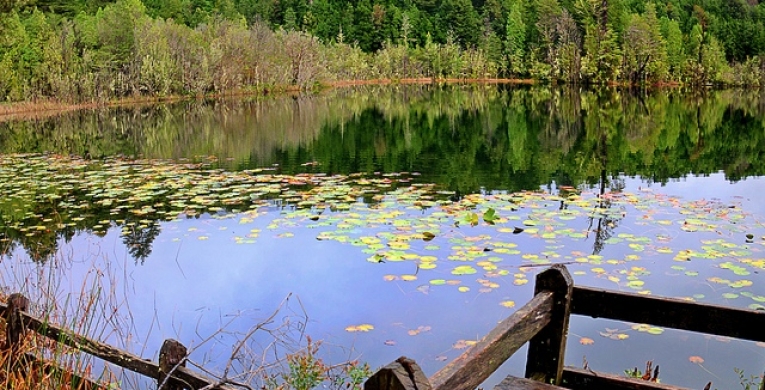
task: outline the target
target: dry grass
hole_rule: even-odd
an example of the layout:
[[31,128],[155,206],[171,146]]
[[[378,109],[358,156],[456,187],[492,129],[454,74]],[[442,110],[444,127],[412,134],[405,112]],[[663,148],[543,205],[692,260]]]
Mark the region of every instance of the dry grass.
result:
[[[105,269],[87,255],[75,257],[74,253],[60,250],[54,257],[44,262],[30,261],[26,255],[4,254],[0,266],[0,301],[6,302],[10,293],[20,293],[29,299],[29,306],[25,312],[47,323],[54,324],[95,340],[123,339],[122,331],[126,326],[126,320],[117,317],[117,313],[125,306],[125,299],[119,299],[116,291],[117,269]],[[26,330],[19,343],[13,346],[13,354],[6,336],[7,318],[0,318],[0,389],[96,389],[116,388],[121,369],[111,366],[96,358],[30,330]],[[90,265],[91,271],[78,281],[74,281],[72,262],[84,262]]]
[[[63,390],[110,389],[112,383],[116,383],[116,379],[104,366],[97,374],[91,358],[83,356],[80,352],[67,347],[32,331],[27,331],[18,343],[11,345],[6,335],[8,325],[6,316],[0,323],[0,388],[18,390],[59,389]],[[6,302],[8,296],[1,296],[0,301]],[[95,382],[89,378],[96,378]]]
[[[317,354],[321,341],[312,341],[305,332],[308,318],[298,298],[287,296],[267,318],[250,318],[247,312],[233,313],[217,330],[188,347],[188,354],[183,360],[189,368],[210,378],[217,383],[255,389],[307,389],[320,385],[332,389],[360,389],[363,381],[370,373],[369,367],[355,360],[353,350],[344,350],[339,362],[326,362]],[[54,257],[43,263],[30,261],[23,255],[5,254],[0,260],[0,295],[0,301],[7,302],[9,292],[20,292],[31,300],[28,313],[81,335],[130,351],[129,345],[136,345],[131,335],[135,328],[125,289],[125,264],[121,265],[96,247],[79,249],[84,253],[77,254],[60,249]],[[157,385],[153,379],[135,374],[28,330],[12,355],[6,338],[7,320],[0,317],[0,389],[62,389],[66,390],[150,388]],[[83,275],[72,263],[79,263],[89,270]],[[234,323],[247,323],[249,328],[245,331]],[[136,343],[142,349],[148,348],[142,343]],[[146,350],[136,354],[144,357]]]

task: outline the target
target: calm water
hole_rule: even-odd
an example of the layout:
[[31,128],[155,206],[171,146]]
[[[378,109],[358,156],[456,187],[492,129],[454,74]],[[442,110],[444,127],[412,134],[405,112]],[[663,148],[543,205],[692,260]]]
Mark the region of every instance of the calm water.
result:
[[[323,174],[378,182],[374,193],[352,193],[349,209],[301,203],[284,188],[281,197],[262,197],[265,203],[221,204],[189,218],[165,219],[177,211],[151,199],[134,201],[155,211],[130,214],[131,208],[96,207],[99,188],[85,190],[50,178],[62,175],[48,160],[29,169],[25,161],[53,156],[5,157],[0,182],[11,197],[0,203],[4,222],[2,280],[7,289],[52,291],[61,297],[99,285],[109,294],[104,306],[117,314],[106,322],[107,338],[130,336],[127,347],[153,359],[163,338],[175,337],[189,344],[199,343],[225,324],[229,333],[242,332],[267,316],[291,293],[288,314],[309,316],[305,333],[324,341],[330,361],[359,358],[378,368],[403,354],[416,359],[430,375],[460,353],[463,342],[478,339],[501,320],[531,297],[534,274],[547,262],[566,262],[578,283],[753,308],[765,300],[762,247],[765,207],[760,195],[765,188],[765,98],[754,92],[721,91],[692,96],[669,90],[636,96],[606,89],[598,92],[539,88],[419,86],[338,90],[315,96],[201,102],[72,113],[53,118],[0,123],[0,153],[52,153],[66,161],[71,154],[86,171],[117,156],[194,164],[200,172],[262,174]],[[765,347],[670,330],[656,336],[630,328],[630,324],[574,318],[565,363],[579,367],[585,357],[592,369],[617,373],[652,360],[661,366],[661,381],[700,389],[710,380],[719,389],[740,387],[734,368],[744,369],[747,376],[760,373],[765,362]],[[481,194],[503,219],[501,226],[469,226],[462,211],[456,217],[442,211],[451,202],[469,202],[472,194]],[[371,236],[392,243],[392,236],[420,229],[437,233],[433,241],[408,240],[400,253],[421,256],[412,262],[370,245]],[[194,358],[214,365],[226,359],[234,335],[226,333],[197,349]],[[524,350],[511,359],[503,373],[523,374]],[[511,199],[502,197],[522,190],[542,190],[550,196]],[[369,332],[347,332],[346,326],[373,324]],[[413,198],[444,201],[427,207],[412,203]],[[564,201],[571,192],[580,194],[587,204]],[[425,255],[437,258],[437,267],[423,267]],[[412,185],[430,184],[429,193],[414,192]],[[44,219],[65,221],[59,229],[47,226]],[[459,265],[470,265],[477,273],[454,272]],[[524,234],[511,234],[501,228],[524,227]],[[704,358],[702,365],[689,361],[692,355]],[[131,174],[125,170],[106,174],[116,177]],[[368,261],[376,252],[384,262]],[[129,190],[136,180],[119,184]]]

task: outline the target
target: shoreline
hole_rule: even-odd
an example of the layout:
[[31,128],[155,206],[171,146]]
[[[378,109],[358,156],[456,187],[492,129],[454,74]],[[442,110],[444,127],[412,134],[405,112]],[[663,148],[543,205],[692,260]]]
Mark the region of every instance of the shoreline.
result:
[[[0,104],[0,122],[45,118],[68,112],[74,111],[133,105],[152,105],[162,103],[170,103],[198,99],[210,99],[230,97],[241,97],[264,96],[276,93],[292,94],[301,92],[301,89],[295,86],[289,86],[281,88],[254,90],[249,91],[245,90],[199,95],[172,95],[159,97],[145,96],[128,97],[100,102],[66,103],[53,100],[18,102]],[[533,85],[536,81],[529,79],[499,79],[495,78],[481,79],[458,79],[454,78],[442,79],[421,78],[403,79],[344,80],[318,83],[320,89],[328,89],[367,85],[391,85],[400,84],[404,85],[419,84],[425,85],[430,84],[514,84]]]

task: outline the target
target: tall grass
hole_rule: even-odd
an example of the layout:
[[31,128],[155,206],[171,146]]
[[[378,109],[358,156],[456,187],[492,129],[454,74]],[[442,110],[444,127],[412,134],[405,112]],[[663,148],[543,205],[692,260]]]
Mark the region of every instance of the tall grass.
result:
[[[204,374],[221,384],[230,384],[263,389],[307,389],[319,386],[337,389],[360,389],[362,383],[371,373],[369,366],[351,358],[352,351],[348,352],[348,359],[334,364],[324,361],[322,342],[312,340],[306,333],[307,315],[297,297],[287,296],[267,318],[253,321],[241,313],[233,315],[215,331],[189,347],[189,353],[184,360],[187,367]],[[48,262],[34,262],[22,253],[7,253],[0,256],[0,301],[5,302],[10,294],[18,292],[29,298],[31,304],[27,311],[32,315],[81,335],[129,351],[137,344],[141,350],[137,354],[144,357],[148,345],[132,338],[136,328],[129,304],[130,281],[127,257],[122,264],[104,254],[98,244],[75,251],[61,248]],[[0,389],[132,389],[155,388],[154,379],[140,376],[28,330],[12,355],[8,350],[8,342],[5,338],[6,321],[0,318]],[[244,332],[232,329],[238,319],[254,325]],[[149,334],[140,336],[149,340]],[[152,321],[160,322],[156,315]],[[149,332],[156,327],[152,323]]]
[[[121,306],[114,289],[114,276],[104,269],[92,268],[79,287],[68,282],[67,272],[75,259],[72,253],[60,252],[44,264],[7,254],[0,269],[1,301],[6,302],[10,293],[21,293],[31,301],[27,312],[51,324],[58,325],[93,339],[102,340],[118,335],[122,326],[117,317]],[[21,390],[30,389],[68,389],[113,388],[118,385],[117,370],[91,356],[28,329],[11,354],[9,341],[2,338],[0,358],[0,388]],[[0,323],[0,334],[4,335],[8,324],[3,319]]]

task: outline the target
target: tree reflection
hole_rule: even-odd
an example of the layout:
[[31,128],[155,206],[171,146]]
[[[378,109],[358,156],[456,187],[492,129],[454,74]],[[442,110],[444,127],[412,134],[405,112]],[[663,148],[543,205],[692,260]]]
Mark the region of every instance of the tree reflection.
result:
[[607,240],[613,236],[615,230],[623,217],[623,210],[611,210],[613,197],[619,194],[625,187],[624,179],[616,178],[609,178],[606,174],[606,169],[601,170],[601,181],[596,209],[588,219],[588,232],[594,232],[593,254],[599,254],[604,247]]
[[[55,151],[63,155],[93,155],[85,169],[100,169],[101,157],[128,154],[162,157],[220,156],[214,166],[236,169],[277,165],[279,173],[374,174],[378,172],[420,172],[418,179],[460,196],[479,192],[533,190],[556,183],[560,186],[597,188],[600,202],[588,225],[594,237],[593,252],[597,254],[622,220],[611,199],[624,189],[624,175],[661,183],[688,175],[723,172],[730,181],[765,174],[765,99],[747,91],[714,91],[701,95],[685,95],[673,90],[625,93],[609,89],[589,90],[536,87],[448,87],[400,87],[334,91],[329,95],[261,100],[200,102],[70,113],[54,118],[0,123],[0,151],[4,153]],[[34,259],[42,261],[57,252],[59,244],[80,232],[103,235],[108,227],[126,228],[123,241],[132,257],[141,263],[150,256],[153,241],[159,235],[162,212],[141,215],[138,220],[127,210],[94,203],[82,210],[59,207],[58,202],[78,203],[88,199],[90,189],[65,186],[42,188],[32,180],[23,191],[7,191],[0,203],[0,255],[22,248]],[[20,167],[2,167],[10,182],[29,174]],[[167,198],[147,199],[145,207],[169,203]],[[40,224],[38,215],[55,216]]]
[[152,244],[161,231],[160,226],[156,223],[152,223],[147,226],[134,224],[123,231],[127,231],[127,234],[123,235],[123,241],[129,253],[135,261],[143,264],[145,260],[152,252]]

